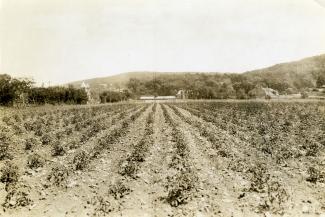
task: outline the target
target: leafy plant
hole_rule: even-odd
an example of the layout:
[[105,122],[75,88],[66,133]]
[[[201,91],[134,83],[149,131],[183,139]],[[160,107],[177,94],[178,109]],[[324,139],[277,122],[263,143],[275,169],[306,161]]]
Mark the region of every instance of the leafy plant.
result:
[[66,185],[66,181],[69,174],[69,172],[68,168],[63,165],[57,164],[59,165],[54,166],[51,170],[51,172],[47,178],[50,182],[57,186],[60,186],[65,187]]
[[44,164],[44,159],[38,154],[33,154],[28,157],[27,166],[30,168],[38,168],[43,166]]
[[310,168],[309,166],[307,173],[308,173],[308,177],[305,179],[309,182],[315,183],[318,182],[323,182],[324,184],[325,180],[325,173],[320,171],[320,170],[316,168],[311,166]]
[[24,207],[29,205],[32,204],[32,200],[28,197],[28,194],[24,191],[13,189],[11,191],[10,190],[6,196],[5,201],[3,205],[3,206],[7,208],[11,208]]
[[170,205],[174,207],[178,207],[180,205],[187,203],[187,202],[192,196],[192,191],[195,187],[195,183],[197,182],[197,177],[187,171],[179,173],[175,174],[177,175],[167,177],[167,184],[165,187],[168,192],[168,194],[166,198],[166,200]]
[[53,146],[52,151],[52,156],[63,156],[65,153],[66,152],[63,146],[60,142],[56,142]]
[[25,142],[25,150],[32,150],[39,142],[36,138],[32,137],[28,138],[27,138]]
[[89,154],[85,151],[83,150],[79,150],[81,151],[77,152],[73,159],[74,168],[77,170],[82,170],[87,167],[87,166],[89,162]]
[[13,186],[18,182],[19,174],[18,166],[15,165],[10,162],[9,161],[1,170],[2,175],[1,173],[0,181],[3,183],[5,183],[5,189],[7,190],[12,186]]
[[108,193],[113,196],[116,200],[120,199],[127,195],[131,192],[131,189],[127,186],[121,181],[118,181],[118,182],[114,184],[109,187]]
[[266,188],[268,180],[270,179],[270,175],[267,171],[267,169],[265,165],[263,164],[257,164],[249,169],[251,185],[249,190],[257,192],[264,192]]

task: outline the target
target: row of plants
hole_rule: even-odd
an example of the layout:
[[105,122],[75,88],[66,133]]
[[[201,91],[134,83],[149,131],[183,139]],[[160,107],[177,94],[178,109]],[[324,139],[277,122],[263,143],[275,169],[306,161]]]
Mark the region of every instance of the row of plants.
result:
[[145,132],[139,142],[135,145],[133,150],[129,156],[127,157],[125,161],[121,163],[119,173],[123,176],[131,177],[132,178],[136,178],[137,171],[140,169],[140,165],[144,162],[149,149],[151,146],[153,142],[153,138],[152,136],[154,132],[153,129],[154,116],[156,108],[156,104],[155,103],[146,120]]
[[178,106],[201,118],[207,122],[211,123],[248,144],[250,148],[257,150],[265,156],[270,158],[278,166],[286,166],[289,160],[295,160],[302,157],[305,161],[303,166],[307,174],[306,180],[318,180],[318,182],[323,182],[323,172],[321,163],[317,159],[321,158],[324,149],[325,141],[325,120],[324,111],[320,110],[324,107],[324,103],[318,102],[303,103],[295,102],[288,103],[242,102],[225,103],[223,102],[213,102],[209,103],[204,103],[199,106],[194,103],[178,104]]
[[[46,124],[41,125],[36,128],[26,130],[27,132],[21,135],[14,135],[14,131],[10,125],[0,126],[0,148],[3,152],[1,160],[9,160],[1,170],[2,182],[6,184],[7,196],[3,205],[6,208],[13,208],[23,206],[31,205],[32,201],[28,196],[29,192],[19,186],[29,187],[19,177],[29,169],[36,171],[42,167],[49,167],[53,162],[53,157],[60,157],[59,163],[55,163],[53,167],[51,168],[47,178],[50,184],[61,186],[66,186],[67,177],[76,170],[82,170],[87,166],[91,158],[95,156],[94,151],[97,146],[98,137],[106,134],[110,131],[112,137],[122,136],[128,125],[140,115],[146,108],[140,104],[136,105],[122,105],[111,108],[100,107],[102,109],[96,109],[97,113],[93,117],[83,115],[86,110],[74,110],[78,115],[72,115],[70,111],[63,112],[69,116],[68,128],[74,128],[78,122],[71,121],[75,117],[87,117],[87,119],[82,121],[82,128],[78,131],[73,129],[72,132],[65,129],[56,129],[54,124],[50,126],[49,131],[42,135],[36,135],[35,131],[39,128],[47,128]],[[26,145],[22,151],[17,152],[16,147],[18,141]],[[53,112],[41,115],[42,119],[46,120],[47,115],[53,116]],[[67,151],[71,152],[72,148],[77,150],[72,155],[66,155]],[[18,166],[17,162],[25,162],[27,164]],[[117,125],[120,129],[111,130]],[[35,120],[39,120],[37,116],[34,116]],[[47,135],[51,135],[51,137],[45,139]],[[44,183],[44,187],[50,186]],[[85,150],[92,150],[89,153]],[[19,141],[15,138],[19,136]],[[73,140],[75,144],[70,144]],[[28,117],[24,120],[28,121]],[[95,150],[99,152],[102,150]]]
[[167,193],[166,201],[173,207],[177,207],[183,204],[185,204],[192,199],[196,190],[196,185],[198,178],[194,171],[193,167],[190,163],[190,151],[180,127],[177,122],[174,121],[172,116],[168,111],[165,105],[162,105],[163,114],[166,122],[171,126],[172,130],[172,139],[174,146],[175,151],[173,153],[172,160],[170,163],[170,173],[167,177],[167,182],[165,186]]
[[118,210],[123,202],[121,199],[132,192],[132,189],[129,178],[134,179],[138,179],[137,173],[141,167],[141,165],[145,160],[148,153],[149,149],[153,142],[153,127],[154,117],[156,110],[157,105],[154,104],[145,120],[145,125],[144,132],[141,136],[140,140],[131,148],[129,148],[133,150],[123,160],[119,161],[118,166],[118,173],[122,176],[116,180],[113,184],[108,185],[108,190],[103,193],[105,194],[98,195],[91,199],[91,203],[95,208],[92,216],[104,216],[108,215],[112,212]]
[[239,144],[244,141],[239,140],[223,131],[221,131],[210,123],[201,121],[193,116],[186,116],[174,105],[168,105],[173,109],[174,113],[187,123],[197,129],[201,136],[207,139],[218,152],[218,156],[229,158],[230,162],[228,168],[250,182],[250,186],[242,189],[244,192],[251,193],[251,192],[259,194],[262,199],[258,204],[256,211],[261,213],[269,211],[279,214],[283,213],[287,202],[289,198],[289,194],[283,184],[283,180],[279,179],[276,177],[271,177],[265,162],[261,161],[261,157],[258,152],[250,149],[245,154],[244,150],[250,147],[243,148],[245,144]]
[[[316,156],[318,152],[325,144],[325,137],[323,132],[325,127],[325,123],[324,113],[319,109],[324,108],[324,103],[318,102],[300,103],[296,102],[288,103],[272,102],[274,103],[256,102],[244,102],[230,103],[215,102],[203,104],[199,106],[194,103],[180,106],[188,110],[196,115],[200,116],[205,120],[213,123],[219,127],[239,137],[243,140],[248,141],[270,155],[275,154],[277,149],[281,149],[292,148],[291,152],[296,152],[292,157],[299,157],[299,155],[310,156]],[[283,150],[282,153],[288,154],[288,151]]]
[[[60,159],[61,165],[54,165],[51,172],[47,178],[55,185],[60,186],[64,186],[66,183],[68,175],[74,171],[86,169],[91,161],[96,158],[100,157],[100,155],[104,150],[109,149],[111,145],[115,143],[122,137],[126,135],[130,126],[149,106],[142,106],[139,108],[135,107],[131,113],[127,113],[127,111],[122,112],[114,121],[114,125],[110,125],[110,127],[104,129],[98,133],[93,137],[91,141],[89,140],[82,146],[75,150],[74,154],[73,154],[64,160]],[[65,174],[64,176],[56,177],[61,174]],[[68,166],[63,166],[65,161]],[[63,180],[62,177],[66,177]]]

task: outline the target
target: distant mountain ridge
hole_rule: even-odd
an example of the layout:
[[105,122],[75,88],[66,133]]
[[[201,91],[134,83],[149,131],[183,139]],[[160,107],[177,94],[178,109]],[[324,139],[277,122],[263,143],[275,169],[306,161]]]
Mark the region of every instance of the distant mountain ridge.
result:
[[291,86],[295,86],[295,84],[299,84],[303,83],[308,86],[311,85],[315,86],[317,77],[321,75],[325,75],[325,54],[316,56],[302,59],[302,60],[284,63],[274,65],[270,67],[265,68],[251,71],[244,73],[248,78],[255,79],[271,79],[280,83],[286,83]]
[[[245,77],[249,80],[258,81],[271,80],[272,82],[285,83],[291,87],[298,86],[304,86],[308,87],[315,86],[316,80],[319,75],[325,75],[325,54],[306,58],[301,60],[273,65],[273,66],[241,73]],[[157,77],[162,76],[166,77],[178,75],[177,76],[192,74],[210,74],[228,75],[232,73],[206,72],[154,72],[145,71],[141,72],[130,72],[104,77],[83,80],[69,83],[77,87],[81,85],[83,81],[88,84],[92,89],[97,91],[106,90],[110,88],[126,88],[129,79],[134,78],[144,81],[153,80],[155,76]]]

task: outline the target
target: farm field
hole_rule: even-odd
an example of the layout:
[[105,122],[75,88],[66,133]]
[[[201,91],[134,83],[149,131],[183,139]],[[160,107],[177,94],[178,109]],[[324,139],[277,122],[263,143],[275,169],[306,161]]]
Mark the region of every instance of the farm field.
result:
[[0,216],[226,216],[325,216],[325,102],[319,101],[296,102],[234,101],[197,102],[191,101],[176,103],[125,103],[90,106],[38,107],[23,109],[0,109],[0,201],[1,205]]

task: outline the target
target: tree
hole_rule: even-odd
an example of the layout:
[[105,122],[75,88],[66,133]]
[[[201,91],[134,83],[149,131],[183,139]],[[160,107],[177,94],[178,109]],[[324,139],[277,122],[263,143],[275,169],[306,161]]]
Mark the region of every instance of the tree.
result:
[[4,74],[5,75],[0,75],[0,105],[12,105],[16,100],[16,102],[21,98],[24,93],[28,92],[32,84],[31,80],[25,79],[15,79],[8,75]]
[[316,80],[316,86],[319,87],[323,87],[321,86],[325,85],[325,75],[319,75]]
[[127,86],[133,93],[137,93],[139,90],[142,82],[138,79],[134,78],[131,78],[128,83]]

